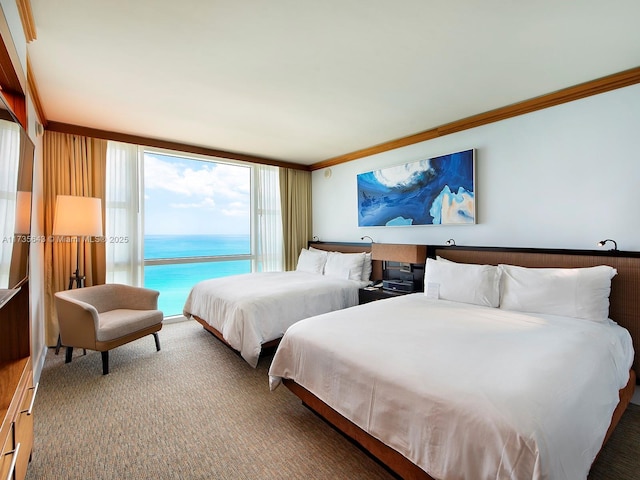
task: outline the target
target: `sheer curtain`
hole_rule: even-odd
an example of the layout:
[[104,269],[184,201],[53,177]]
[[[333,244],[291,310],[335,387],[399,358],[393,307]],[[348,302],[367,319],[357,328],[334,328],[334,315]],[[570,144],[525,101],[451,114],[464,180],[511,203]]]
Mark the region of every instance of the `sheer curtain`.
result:
[[[109,140],[107,149],[106,186],[105,202],[106,210],[105,234],[106,238],[106,279],[108,283],[122,283],[135,286],[144,286],[144,234],[143,230],[144,202],[141,193],[142,189],[144,147]],[[252,271],[281,271],[283,267],[283,235],[281,209],[279,168],[267,165],[253,165],[255,219],[254,224],[254,237],[255,259]]]
[[255,241],[256,247],[256,259],[254,267],[254,272],[283,271],[283,244],[279,178],[279,167],[264,165],[254,165],[254,173],[256,197],[255,201],[256,209],[256,237]]
[[136,145],[118,142],[109,141],[107,146],[106,189],[106,219],[105,226],[106,248],[106,283],[120,283],[135,286],[143,286],[143,255],[142,208],[140,194],[140,183],[139,178],[142,149]]
[[12,254],[15,228],[15,216],[17,196],[17,184],[20,150],[20,137],[19,126],[14,123],[0,120],[0,157],[4,163],[8,164],[7,175],[0,176],[0,233],[2,237],[0,241],[0,288],[4,288],[8,285]]

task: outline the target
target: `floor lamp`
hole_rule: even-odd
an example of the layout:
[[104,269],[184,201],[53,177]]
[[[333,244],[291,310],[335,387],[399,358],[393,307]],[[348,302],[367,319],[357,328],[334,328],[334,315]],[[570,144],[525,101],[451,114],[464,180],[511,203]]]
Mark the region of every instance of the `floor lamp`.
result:
[[[53,237],[76,237],[76,270],[70,278],[68,289],[72,289],[74,285],[78,288],[84,287],[85,276],[80,274],[79,268],[81,240],[83,245],[85,239],[96,236],[102,236],[102,220],[101,199],[90,197],[58,195],[56,199],[53,233]],[[59,334],[55,351],[57,355],[61,347],[61,339]]]
[[101,199],[90,197],[62,195],[58,195],[56,201],[53,232],[53,237],[76,237],[76,269],[74,273],[70,278],[68,289],[72,289],[74,285],[78,288],[84,287],[85,276],[81,275],[79,269],[81,243],[84,244],[85,239],[98,236],[102,236],[102,218]]

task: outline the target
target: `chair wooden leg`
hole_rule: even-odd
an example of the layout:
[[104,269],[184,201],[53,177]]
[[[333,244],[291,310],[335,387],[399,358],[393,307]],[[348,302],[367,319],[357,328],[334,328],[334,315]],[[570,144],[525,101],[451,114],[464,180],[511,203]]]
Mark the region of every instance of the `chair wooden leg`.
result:
[[109,352],[107,351],[102,351],[101,353],[102,359],[103,371],[103,375],[105,375],[109,373]]
[[65,363],[70,363],[72,360],[73,347],[71,347],[67,346],[66,349],[65,359]]
[[155,342],[157,352],[161,350],[160,344],[159,337],[157,332],[154,332],[153,334]]

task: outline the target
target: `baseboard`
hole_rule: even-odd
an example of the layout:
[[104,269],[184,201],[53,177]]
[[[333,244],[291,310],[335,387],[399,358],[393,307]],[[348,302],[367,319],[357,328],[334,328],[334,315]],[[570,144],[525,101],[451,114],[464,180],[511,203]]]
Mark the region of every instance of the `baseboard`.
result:
[[189,320],[183,315],[176,315],[174,316],[164,317],[162,324],[168,324],[182,322]]
[[48,348],[45,344],[43,347],[39,358],[35,362],[32,354],[32,364],[34,369],[33,373],[34,383],[38,383],[42,370],[43,370]]

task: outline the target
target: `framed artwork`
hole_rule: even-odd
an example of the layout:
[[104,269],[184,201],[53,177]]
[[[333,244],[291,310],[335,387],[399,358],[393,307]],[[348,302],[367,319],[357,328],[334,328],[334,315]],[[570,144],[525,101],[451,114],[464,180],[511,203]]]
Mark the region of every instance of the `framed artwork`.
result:
[[475,149],[464,151],[362,173],[357,175],[358,215],[358,226],[448,225],[457,224],[476,224],[475,187]]

